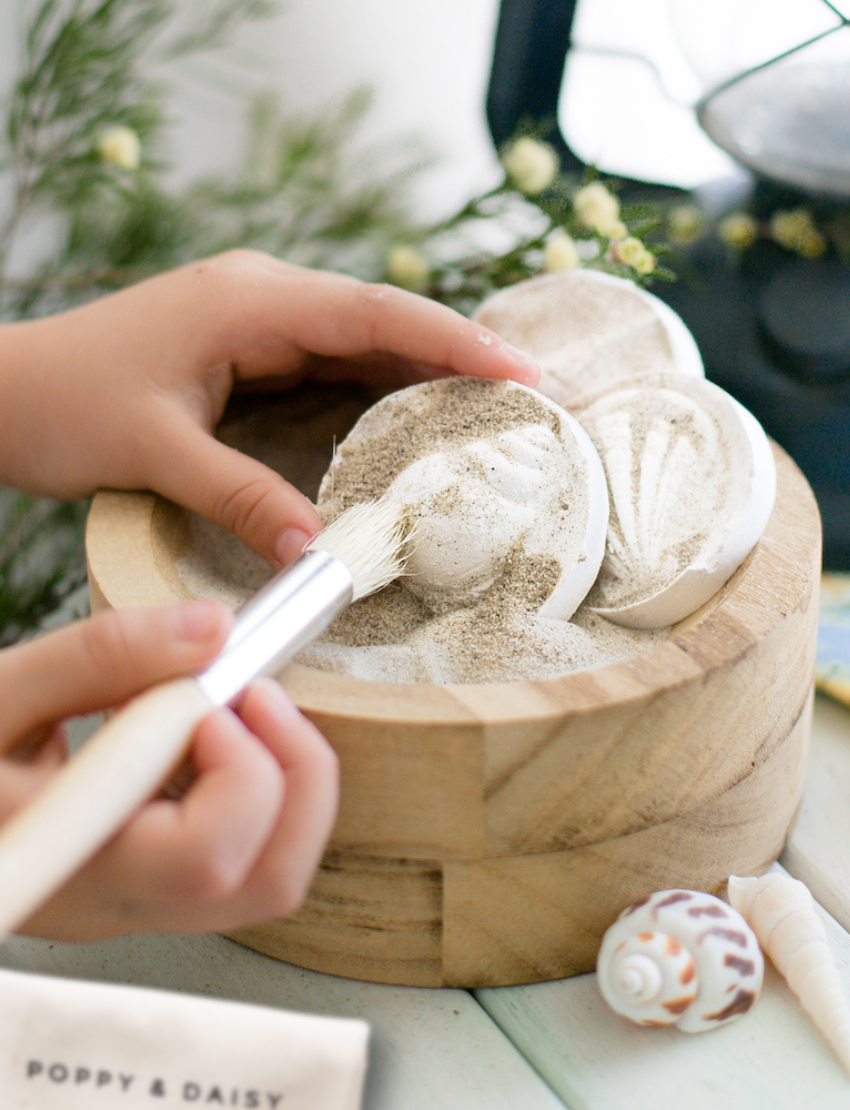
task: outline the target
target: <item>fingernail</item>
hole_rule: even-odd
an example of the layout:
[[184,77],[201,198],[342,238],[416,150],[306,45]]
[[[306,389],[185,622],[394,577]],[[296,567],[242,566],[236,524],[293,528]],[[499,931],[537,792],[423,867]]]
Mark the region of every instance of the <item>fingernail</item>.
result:
[[222,604],[209,599],[199,599],[173,608],[173,618],[176,635],[180,639],[191,642],[201,642],[215,638],[222,631]]
[[313,538],[311,534],[297,527],[292,527],[285,530],[278,540],[275,550],[275,558],[280,566],[284,567],[295,561],[303,552],[308,542]]
[[504,350],[518,366],[520,373],[514,377],[518,382],[532,387],[537,385],[540,379],[541,371],[538,363],[524,352],[505,342]]

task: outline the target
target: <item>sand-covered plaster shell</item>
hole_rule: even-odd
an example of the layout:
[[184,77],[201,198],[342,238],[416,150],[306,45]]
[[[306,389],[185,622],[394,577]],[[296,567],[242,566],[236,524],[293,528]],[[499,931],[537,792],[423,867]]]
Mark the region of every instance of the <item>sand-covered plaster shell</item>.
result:
[[721,900],[702,892],[674,889],[661,891],[625,909],[604,935],[597,961],[597,981],[604,999],[614,1011],[637,1024],[652,1026],[674,1025],[684,1032],[701,1032],[735,1020],[747,1013],[758,999],[763,983],[764,963],[757,939],[741,915]]
[[469,604],[512,574],[523,561],[548,585],[535,608],[545,617],[569,619],[595,581],[604,552],[608,515],[607,488],[601,462],[586,432],[569,414],[539,394],[514,383],[454,378],[424,383],[389,395],[366,412],[339,448],[319,491],[319,511],[332,516],[354,499],[394,498],[401,503],[415,527],[414,549],[406,567],[405,588],[419,595],[436,615]]
[[628,280],[598,271],[579,269],[533,278],[503,289],[483,301],[473,318],[536,359],[543,370],[538,390],[569,410],[600,388],[650,372],[675,372],[701,377],[705,374],[697,345],[683,321],[665,303]]
[[603,460],[610,492],[610,518],[606,553],[601,572],[587,603],[605,618],[633,628],[659,628],[678,622],[708,601],[736,570],[758,541],[773,509],[776,490],[775,462],[769,442],[758,421],[741,405],[712,382],[683,376],[653,374],[604,392],[578,414]]
[[729,901],[749,922],[766,953],[845,1068],[850,1073],[850,1007],[828,941],[823,921],[805,884],[779,872],[771,872],[759,878],[731,876],[728,885]]

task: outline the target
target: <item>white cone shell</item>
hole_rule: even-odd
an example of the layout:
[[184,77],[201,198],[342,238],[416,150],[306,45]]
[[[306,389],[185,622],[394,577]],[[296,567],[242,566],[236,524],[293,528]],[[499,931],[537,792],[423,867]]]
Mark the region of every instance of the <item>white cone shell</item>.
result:
[[750,923],[763,948],[845,1068],[850,1073],[850,1006],[827,937],[823,921],[805,884],[781,873],[773,872],[759,878],[729,877],[728,899]]
[[488,297],[477,310],[473,318],[534,358],[541,365],[542,375],[538,390],[569,410],[601,388],[650,372],[674,372],[703,378],[704,369],[697,345],[683,321],[670,307],[629,280],[598,271],[582,268],[538,277],[515,284]]
[[634,628],[661,628],[683,619],[709,600],[737,569],[758,541],[772,512],[776,491],[776,468],[770,444],[760,424],[745,408],[712,382],[678,375],[650,375],[606,391],[578,413],[602,457],[609,485],[611,507],[608,548],[597,586],[587,602],[596,612],[617,623]]
[[[686,1032],[705,1031],[741,1017],[758,999],[763,984],[764,962],[756,937],[741,915],[719,899],[705,893],[677,889],[661,891],[623,911],[604,936],[597,960],[597,977],[601,993],[612,1009],[635,1023],[649,1025],[673,1025]],[[634,990],[622,990],[621,962],[635,953],[656,957],[663,986],[656,994],[641,1001]],[[688,960],[693,964],[693,974],[688,969]]]

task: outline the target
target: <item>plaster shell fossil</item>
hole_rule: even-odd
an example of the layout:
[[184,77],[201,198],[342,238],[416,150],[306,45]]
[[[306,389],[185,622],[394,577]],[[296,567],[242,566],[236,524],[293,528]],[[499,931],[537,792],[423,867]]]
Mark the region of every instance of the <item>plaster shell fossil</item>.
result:
[[610,492],[611,508],[605,561],[587,604],[605,618],[633,628],[660,628],[681,620],[709,600],[741,564],[760,537],[774,507],[777,474],[770,444],[761,426],[747,410],[712,382],[678,375],[651,374],[603,393],[578,413],[602,457]]
[[764,962],[757,940],[744,918],[726,903],[706,893],[674,889],[661,891],[625,909],[605,933],[597,960],[597,980],[604,999],[613,1010],[637,1024],[649,1026],[675,1026],[685,1032],[702,1032],[744,1016],[758,999],[763,982]]
[[437,615],[458,609],[512,577],[530,582],[537,576],[548,583],[536,607],[541,616],[565,620],[575,612],[596,578],[604,554],[608,515],[607,487],[601,462],[589,437],[576,420],[548,399],[515,383],[449,378],[413,386],[384,398],[364,414],[341,445],[319,491],[319,510],[330,516],[346,507],[349,501],[387,496],[399,500],[416,527],[416,540],[403,583]]
[[730,902],[750,923],[764,950],[847,1071],[850,1072],[850,1007],[827,938],[822,918],[816,910],[812,896],[805,884],[779,872],[772,872],[760,878],[731,876],[729,880],[728,895]]
[[537,360],[543,372],[538,390],[569,410],[584,397],[604,387],[653,371],[676,372],[702,378],[705,372],[696,343],[682,320],[662,301],[625,279],[586,268],[540,276],[515,284],[488,297],[478,308],[474,318]]

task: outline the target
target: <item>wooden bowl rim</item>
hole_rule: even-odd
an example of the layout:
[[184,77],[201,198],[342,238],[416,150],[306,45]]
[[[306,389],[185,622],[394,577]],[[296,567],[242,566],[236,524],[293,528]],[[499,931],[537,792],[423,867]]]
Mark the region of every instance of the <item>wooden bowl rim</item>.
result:
[[[667,640],[630,659],[543,680],[461,685],[403,684],[359,680],[293,664],[284,672],[283,683],[301,709],[326,718],[341,717],[425,730],[445,725],[498,726],[590,713],[602,707],[627,706],[696,680],[745,652],[752,645],[722,634],[724,626],[734,625],[740,612],[751,624],[754,612],[762,611],[766,633],[807,595],[811,581],[799,569],[819,562],[820,530],[789,526],[783,511],[802,513],[820,524],[816,503],[805,478],[787,454],[774,443],[778,479],[777,502],[761,540],[733,576],[704,607],[673,627]],[[107,491],[96,494],[89,516],[86,543],[93,597],[100,596],[109,607],[164,604],[185,600],[167,580],[156,555],[156,518],[158,504],[170,505],[153,493]],[[761,571],[780,558],[788,558],[792,573],[785,577],[798,588],[793,598],[760,589]],[[692,651],[702,642],[711,641],[710,662],[698,662]],[[133,583],[116,580],[115,568],[129,565],[134,566]]]

